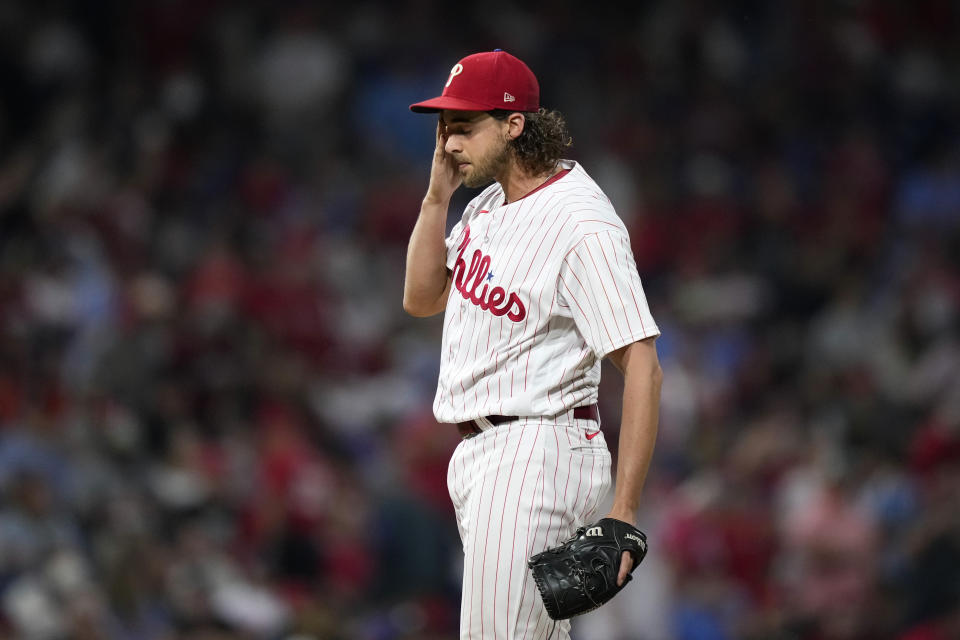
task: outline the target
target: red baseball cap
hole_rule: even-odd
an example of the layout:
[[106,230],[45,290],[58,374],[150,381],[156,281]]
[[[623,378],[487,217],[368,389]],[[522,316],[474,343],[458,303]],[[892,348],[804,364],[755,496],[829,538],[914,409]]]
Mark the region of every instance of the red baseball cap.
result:
[[473,54],[461,59],[451,70],[441,96],[411,105],[410,110],[420,113],[434,113],[446,109],[470,111],[488,111],[496,109],[525,112],[536,112],[539,108],[539,85],[535,76],[526,64],[514,56],[500,49]]

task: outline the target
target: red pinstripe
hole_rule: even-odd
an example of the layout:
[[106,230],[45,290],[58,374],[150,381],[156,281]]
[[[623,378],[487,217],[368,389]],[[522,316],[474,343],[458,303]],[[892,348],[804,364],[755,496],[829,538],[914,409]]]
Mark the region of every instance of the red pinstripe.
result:
[[[523,489],[531,461],[536,450],[542,425],[542,419],[537,427],[537,431],[533,438],[533,442],[530,448],[530,453],[522,477],[521,485],[519,491],[519,496],[523,496]],[[510,597],[512,588],[513,570],[516,564],[515,562],[511,561],[507,584],[508,588],[506,600],[507,603],[506,616],[509,625],[510,615]],[[514,529],[518,531],[519,527],[518,519],[519,513],[520,500],[518,497],[514,520]],[[513,538],[510,557],[512,561],[515,558],[516,534]],[[530,526],[530,518],[528,513],[526,527],[529,532]],[[504,502],[504,510],[506,506],[506,496]],[[501,537],[502,535],[502,519],[501,521]]]
[[[479,521],[480,511],[483,499],[483,491],[486,483],[480,481],[480,495],[477,500],[477,508],[476,515],[472,524],[476,527]],[[477,554],[477,537],[473,535],[473,545],[471,549],[472,554],[471,575],[469,583],[472,584]],[[488,471],[491,463],[491,459],[487,453],[486,448],[486,438],[483,442],[483,456],[487,458],[487,464],[482,478],[486,477]],[[470,621],[468,627],[472,635],[472,622],[474,606],[473,605],[473,591],[471,588],[470,593]],[[500,434],[494,433],[494,439]],[[482,590],[481,592],[481,608],[482,606]]]
[[[606,457],[602,466],[601,467],[601,482],[605,482],[612,483],[611,472],[612,474],[612,459]],[[594,512],[595,512],[606,492],[598,492],[598,494],[593,507]]]
[[[554,430],[556,446],[556,454],[555,458],[556,462],[553,482],[553,486],[556,487],[556,480],[559,469],[559,455],[560,453],[559,438]],[[539,530],[540,519],[545,501],[541,497],[540,506],[540,510],[538,513],[538,524],[537,529]],[[529,627],[530,618],[533,612],[536,607],[531,606],[525,625],[525,629]],[[554,492],[553,499],[553,505],[551,509],[551,513],[555,513],[557,496],[556,492]],[[549,541],[549,533],[552,523],[550,523],[545,534],[545,539]],[[528,548],[528,556],[532,554],[533,550]],[[549,547],[549,544],[545,544],[543,548]],[[521,605],[523,600],[521,598]]]
[[[498,414],[502,415],[502,377],[498,376],[498,401],[499,405]],[[496,361],[497,365],[495,370],[499,370],[500,357],[498,353]],[[502,338],[502,317],[501,320],[501,329],[500,333]]]
[[[628,239],[624,237],[621,241],[623,251],[622,255],[626,257],[629,266],[633,266],[633,272],[637,271],[633,256],[629,249]],[[643,314],[640,309],[632,286],[630,291],[638,317],[641,323],[641,331],[646,335],[646,331],[643,320]],[[642,287],[638,279],[637,285]]]
[[[587,312],[592,308],[591,303],[594,299],[589,288],[585,287],[574,271],[569,272],[574,278],[579,286],[579,295],[571,289],[564,278],[563,282],[577,303],[577,307],[581,312],[583,320],[591,326],[591,333],[594,337],[594,345],[601,343],[599,333],[601,326],[607,335],[608,339],[612,341],[609,330],[601,315],[598,319],[598,314]],[[579,301],[580,297],[587,298],[585,302],[587,309],[586,311]],[[596,331],[592,330],[595,326]]]
[[[563,230],[570,218],[569,214],[559,229],[547,254],[547,259],[552,255],[554,250]],[[548,278],[544,276],[543,278],[536,308],[539,311],[542,307],[542,297],[547,285]],[[524,386],[524,392],[527,388],[527,376],[529,369],[530,354],[532,350],[528,350],[525,369]],[[546,315],[548,319],[552,317],[553,310],[556,299],[555,294],[552,298],[550,308]],[[543,326],[544,332],[548,331],[550,320]],[[535,338],[539,331],[534,331]],[[538,322],[539,320],[539,312],[538,314]]]
[[[602,224],[613,227],[619,230],[623,229],[623,225],[614,222],[592,219],[577,219],[578,227],[587,226],[588,222],[591,225]],[[593,213],[597,211],[597,207],[592,207],[576,209],[568,206],[564,210],[572,214],[586,212]],[[583,235],[589,235],[589,232],[583,232]]]
[[[514,244],[508,263],[514,265],[514,269],[505,288],[509,290],[513,288],[515,279],[521,265],[519,261],[514,262],[513,258],[518,248],[524,245],[525,234],[521,236],[521,240]],[[529,231],[532,236],[539,229],[539,225],[533,224],[528,224],[525,231]],[[533,201],[529,204],[532,209],[534,202],[539,202],[543,194],[548,193],[545,191],[538,192]],[[510,331],[507,340],[509,342],[513,340],[513,333],[516,325],[512,323],[510,326]],[[513,376],[511,374],[511,382],[510,397],[512,397],[516,389]],[[552,200],[556,198],[556,194],[552,194],[547,200],[545,204],[549,205]],[[525,329],[530,316],[529,312],[524,324]],[[544,207],[544,211],[550,211],[549,207]],[[518,210],[518,214],[523,209],[522,205]]]
[[[530,262],[528,268],[523,277],[523,281],[528,277],[530,272],[543,245],[547,235],[553,227],[559,220],[559,217],[554,217],[553,221],[550,226],[545,230],[533,255],[530,259]],[[554,244],[557,242],[555,237]],[[559,231],[557,236],[559,238]],[[561,225],[561,231],[563,226]],[[567,219],[569,219],[569,214]]]
[[[579,470],[578,471],[578,480],[577,493],[574,499],[573,504],[575,505],[575,509],[579,507],[579,500],[583,482],[583,458],[581,457]],[[568,441],[570,438],[570,434],[568,429],[567,433]],[[575,444],[570,443],[571,449]],[[572,460],[572,453],[571,458]]]
[[[487,341],[485,351],[485,353],[489,355],[490,351],[490,341],[492,330],[492,322],[488,321],[487,326],[488,326]],[[490,395],[489,377],[487,374],[487,369],[485,368],[481,374],[481,377],[486,379],[486,386],[487,396],[486,400],[489,401]]]
[[[550,226],[545,230],[540,242],[528,266],[527,270],[522,279],[525,280],[529,277],[530,271],[532,270],[541,249],[550,231],[559,220],[559,217],[554,217],[553,221]],[[557,232],[544,260],[544,267],[548,261],[558,240],[567,224],[570,217],[569,215],[564,220]],[[542,295],[548,280],[546,277],[542,277],[540,292],[536,308],[538,312],[541,308]],[[541,277],[545,271],[541,268]],[[539,322],[539,312],[537,319]]]
[[[605,281],[604,279],[600,279],[601,288],[607,301],[607,306],[605,310],[611,310],[614,312],[609,315],[612,315],[616,329],[619,335],[618,338],[623,338],[623,332],[619,325],[617,318],[617,314],[613,308],[612,302],[606,287]],[[590,249],[589,244],[584,243],[584,248],[585,248],[593,266],[595,272],[599,273],[599,269]],[[606,314],[601,311],[598,315],[604,317]]]
[[[494,576],[493,613],[493,625],[494,635],[497,631],[496,619],[497,609],[497,593],[499,585],[499,572],[500,562],[502,558],[501,552],[503,529],[503,519],[501,516],[496,556],[497,560]],[[514,448],[514,456],[504,493],[503,505],[501,509],[501,513],[505,513],[507,499],[510,494],[513,474],[520,448],[519,443]],[[493,499],[491,499],[491,512],[492,514]],[[514,522],[514,529],[516,529],[516,522]],[[486,557],[483,564],[486,565]],[[517,509],[519,510],[519,499]],[[489,521],[488,523],[488,532],[489,530]],[[522,434],[520,436],[522,442]],[[509,621],[509,614],[507,618]]]
[[[560,281],[564,286],[570,294],[573,301],[576,305],[579,310],[582,316],[589,319],[589,317],[580,304],[579,301],[570,287],[566,282],[562,275],[559,278]],[[592,328],[591,331],[592,334]],[[596,340],[593,341],[596,342]]]
[[[514,260],[518,248],[528,246],[530,242],[524,242],[527,235],[533,236],[538,230],[537,225],[531,224],[527,224],[520,236],[513,244],[509,257],[507,257],[505,264],[512,265],[514,269],[505,288],[508,289],[512,288],[514,279],[519,266],[518,262]],[[521,204],[514,213],[513,221],[527,208],[532,209],[535,203],[538,203],[543,197],[546,191],[541,191],[528,203]],[[514,225],[504,225],[504,234]],[[555,196],[551,196],[548,200],[549,203]],[[525,208],[524,204],[530,205]]]
[[[569,488],[572,465],[573,457],[572,450],[568,455],[567,474],[567,478],[565,483],[562,503],[565,505],[568,505],[567,499],[567,495]],[[568,441],[569,446],[569,435],[567,435]]]
[[[514,270],[504,289],[511,290],[513,286],[513,278],[515,277],[518,267],[514,262],[513,258],[518,248],[523,245],[523,239],[528,231],[531,235],[535,233],[536,229],[535,225],[528,225],[519,240],[514,243],[510,255],[504,263],[507,265],[514,265]],[[495,237],[499,237],[499,234],[507,232],[512,226],[524,208],[524,204],[532,205],[540,200],[546,191],[540,191],[532,197],[531,202],[519,201],[524,203],[516,207],[510,224],[501,224]],[[513,396],[515,387],[512,373],[509,398]],[[510,333],[508,337],[508,341],[512,340],[514,327],[514,323],[510,323]]]
[[[567,406],[575,406],[579,404],[581,399],[577,398],[572,395],[572,390],[568,390],[566,395],[567,399],[565,400],[561,399],[561,403]],[[588,348],[579,350],[579,356],[578,361],[582,362],[592,351]]]
[[[594,475],[596,463],[596,455],[591,453],[591,468],[588,477],[591,479],[586,496],[584,498],[584,506],[581,515],[581,521],[586,522],[593,510],[591,503],[591,496],[596,486]],[[583,465],[581,460],[581,470]]]
[[[466,403],[465,399],[466,395],[466,390],[463,386],[462,379],[460,385],[462,393],[461,396],[461,401],[462,409],[465,413],[466,409]],[[462,347],[466,334],[461,334],[459,339],[457,352],[459,355],[463,351]],[[461,302],[457,304],[460,304],[459,309],[459,315],[462,317],[464,314],[464,308]]]
[[[585,287],[577,276],[575,272],[571,272],[583,289],[584,294],[596,304],[590,305],[591,309],[599,310],[598,301],[597,297],[591,293],[591,288]],[[609,341],[613,344],[613,339],[609,329],[604,318],[604,313],[593,313],[594,316],[598,317],[607,335]],[[573,255],[581,262],[585,269],[586,265],[578,251]],[[605,290],[604,293],[606,295]]]
[[[490,526],[492,511],[497,485],[495,485],[490,497],[490,505],[487,518],[487,528],[484,537],[484,550],[482,563],[480,605],[480,609],[484,609],[484,595],[486,582],[485,577],[486,562],[490,532]],[[497,470],[501,466],[507,447],[502,447],[500,458],[497,464]],[[483,623],[485,621],[481,615],[481,638],[485,638],[484,627]],[[494,438],[496,439],[500,436],[501,432],[494,430]],[[496,633],[495,627],[493,632]],[[494,447],[496,450],[496,443]]]
[[[622,230],[622,226],[618,224],[612,223],[606,220],[598,219],[583,219],[578,221],[581,223],[590,223],[601,224],[612,227],[618,230]],[[595,210],[593,209],[589,209],[590,211]]]
[[[532,236],[542,229],[542,225],[536,223],[555,212],[552,206],[553,201],[556,200],[559,194],[555,193],[551,193],[544,203],[536,220],[528,221],[520,238],[514,245],[507,262],[514,266],[514,270],[511,274],[506,288],[512,288],[517,274],[523,263],[519,260],[514,260],[517,250],[521,247],[528,247],[530,242],[523,242],[528,232]],[[543,191],[538,193],[534,201],[530,202],[528,209],[533,209],[534,204],[540,200],[547,192]],[[520,207],[517,212],[517,217],[524,208]]]
[[[579,241],[572,246],[567,252],[564,256],[563,260],[566,261],[571,253],[574,253],[579,247],[587,238],[591,236],[596,235],[601,232],[594,232],[592,233],[583,233]],[[576,224],[576,228],[579,228],[580,224]]]
[[[541,466],[534,486],[540,485],[540,499],[538,500],[540,507],[537,514],[537,523],[535,528],[529,527],[532,520],[532,508],[528,518],[525,543],[525,556],[528,557],[533,554],[533,546],[531,543],[531,533],[540,530],[540,519],[542,515],[544,500],[543,494],[545,487],[545,483],[541,483],[545,469]],[[517,608],[517,623],[523,610],[523,603],[529,590],[529,582],[525,581],[519,602]],[[543,426],[542,418],[538,424],[536,437],[534,441],[535,445],[540,442],[540,432]],[[510,583],[512,583],[512,575],[513,565],[511,565]],[[529,618],[530,614],[528,612],[527,625],[529,622]],[[535,542],[536,537],[536,533],[533,533]],[[509,592],[508,594],[508,604],[509,602]],[[536,487],[534,491],[536,494]],[[515,514],[515,521],[517,517]],[[533,609],[531,606],[531,613]]]
[[[474,406],[478,406],[478,397],[476,391],[476,380],[475,369],[471,368],[472,387],[474,390],[474,399],[475,401]],[[473,356],[470,360],[470,362],[476,362],[476,357],[478,345],[477,340],[471,340],[474,351]],[[472,314],[473,318],[473,323],[474,327],[478,323],[480,318],[475,312]],[[463,365],[466,365],[466,358]],[[473,331],[469,334],[472,335]]]
[[[561,374],[560,379],[560,380],[564,380],[566,378],[566,374],[568,369],[569,368],[565,366]],[[561,396],[561,401],[563,392],[561,388],[560,392]],[[548,390],[548,401],[551,391]]]
[[448,488],[450,492],[452,501],[459,512],[459,504],[461,503],[459,491],[459,487],[461,486],[459,470],[462,462],[456,455],[456,449],[451,462],[451,468],[453,477],[453,481]]
[[[477,461],[477,447],[472,447],[473,453],[471,460],[470,467],[474,472],[475,476],[475,469]],[[466,495],[464,497],[466,500]]]
[[[599,234],[597,237],[598,243],[597,243],[605,262],[610,278],[610,282],[611,282],[619,300],[621,309],[626,308],[621,294],[617,285],[617,279],[612,270],[609,259],[607,257],[603,247],[603,243],[599,241],[600,239]],[[623,314],[627,325],[628,334],[632,334],[633,331],[627,314]],[[591,259],[593,260],[592,252],[591,254]],[[621,340],[623,337],[621,334]]]

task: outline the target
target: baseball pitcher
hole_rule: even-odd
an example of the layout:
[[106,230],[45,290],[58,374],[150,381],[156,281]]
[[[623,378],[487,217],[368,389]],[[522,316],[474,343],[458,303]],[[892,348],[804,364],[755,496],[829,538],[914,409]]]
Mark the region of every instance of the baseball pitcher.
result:
[[[646,552],[646,537],[633,525],[656,438],[661,374],[654,342],[659,333],[639,279],[627,231],[605,195],[580,164],[561,158],[571,141],[561,114],[540,108],[538,81],[526,64],[502,50],[467,55],[451,68],[440,97],[411,105],[414,112],[439,114],[429,186],[408,244],[403,302],[405,310],[416,317],[444,313],[440,374],[433,409],[438,421],[455,425],[463,436],[449,463],[448,484],[465,553],[460,629],[462,640],[569,638],[569,618],[601,605],[622,589]],[[598,521],[596,510],[611,484],[611,457],[600,426],[597,398],[601,360],[608,356],[625,377],[615,491],[612,510]],[[448,236],[445,229],[451,196],[459,186],[488,187],[470,202]]]

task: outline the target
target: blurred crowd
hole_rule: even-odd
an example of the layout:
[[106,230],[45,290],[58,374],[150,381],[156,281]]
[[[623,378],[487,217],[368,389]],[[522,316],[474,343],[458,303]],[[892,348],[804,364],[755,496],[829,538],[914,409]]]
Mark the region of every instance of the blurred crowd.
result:
[[[401,311],[403,256],[427,178],[435,121],[408,113],[409,103],[437,94],[452,63],[467,53],[501,47],[527,61],[541,81],[544,103],[565,113],[575,141],[571,153],[608,193],[628,227],[651,308],[663,333],[657,344],[665,374],[658,446],[638,521],[651,537],[651,552],[625,593],[574,624],[576,640],[869,640],[946,640],[960,637],[960,63],[960,7],[949,0],[657,0],[618,7],[563,3],[307,2],[40,0],[2,3],[0,20],[0,638],[112,640],[429,640],[456,636],[461,552],[445,482],[456,429],[435,423],[430,411],[438,369],[440,319],[412,320]],[[608,441],[616,445],[619,374],[605,369],[600,399]],[[461,192],[450,223],[472,193]]]

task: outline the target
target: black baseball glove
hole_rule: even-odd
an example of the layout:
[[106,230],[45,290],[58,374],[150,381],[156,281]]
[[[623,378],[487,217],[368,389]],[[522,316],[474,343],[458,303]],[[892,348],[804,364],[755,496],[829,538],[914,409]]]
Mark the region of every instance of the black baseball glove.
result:
[[628,583],[632,576],[628,574],[622,586],[616,585],[623,551],[630,551],[634,560],[633,571],[647,554],[646,535],[628,523],[611,518],[604,518],[592,525],[579,528],[572,538],[561,545],[532,556],[528,563],[549,615],[554,620],[567,619],[595,609],[606,603]]

